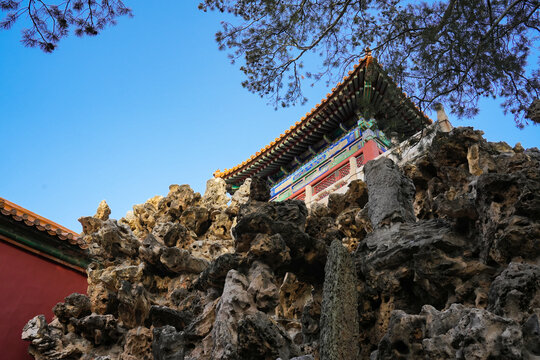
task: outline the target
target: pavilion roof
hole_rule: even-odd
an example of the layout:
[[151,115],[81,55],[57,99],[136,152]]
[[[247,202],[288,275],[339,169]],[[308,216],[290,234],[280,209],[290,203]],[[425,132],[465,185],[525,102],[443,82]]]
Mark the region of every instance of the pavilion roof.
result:
[[387,117],[386,121],[401,123],[401,132],[411,135],[421,129],[424,124],[428,124],[432,122],[395,83],[372,56],[368,53],[353,68],[334,89],[303,117],[269,144],[262,148],[248,159],[229,169],[215,171],[213,175],[224,179],[229,183],[239,184],[247,178],[254,176],[268,176],[279,170],[281,166],[287,164],[321,138],[323,134],[345,122],[349,119],[363,107],[370,106],[374,109],[383,109]]

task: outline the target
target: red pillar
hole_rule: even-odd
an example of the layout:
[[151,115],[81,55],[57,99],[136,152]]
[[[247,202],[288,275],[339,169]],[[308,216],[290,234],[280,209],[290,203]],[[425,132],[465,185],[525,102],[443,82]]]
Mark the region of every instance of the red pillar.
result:
[[33,359],[27,352],[28,342],[21,340],[22,329],[28,320],[39,314],[44,314],[49,322],[53,319],[52,308],[57,303],[63,301],[64,297],[74,292],[86,294],[87,286],[86,274],[80,273],[61,265],[38,256],[13,245],[0,241],[0,319],[0,348],[2,352],[0,358],[12,360]]
[[379,149],[375,140],[371,139],[373,140],[368,140],[364,145],[363,150],[364,160],[364,164],[371,160],[375,159],[380,153]]

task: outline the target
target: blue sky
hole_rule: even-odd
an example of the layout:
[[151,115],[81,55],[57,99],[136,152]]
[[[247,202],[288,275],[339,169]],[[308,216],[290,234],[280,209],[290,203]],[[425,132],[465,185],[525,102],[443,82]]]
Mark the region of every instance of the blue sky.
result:
[[[230,65],[224,52],[218,51],[214,36],[222,16],[218,13],[204,13],[197,10],[197,1],[165,1],[158,6],[149,1],[131,3],[136,17],[120,19],[118,25],[107,29],[95,38],[77,38],[73,36],[63,41],[53,54],[44,54],[40,50],[24,48],[20,43],[19,26],[9,31],[0,31],[0,134],[2,151],[0,157],[0,196],[16,203],[78,232],[82,229],[76,219],[81,216],[93,215],[100,201],[106,199],[112,210],[112,217],[120,218],[135,204],[143,202],[155,195],[166,195],[170,184],[188,184],[201,193],[214,170],[232,167],[260,149],[300,118],[328,92],[323,83],[307,90],[308,104],[276,111],[263,99],[244,90],[240,84],[243,77],[237,66]],[[512,146],[519,141],[525,147],[540,146],[540,126],[530,126],[523,130],[515,128],[512,118],[503,114],[496,101],[482,101],[480,115],[472,120],[450,119],[456,126],[471,126],[484,130],[489,141],[506,141]]]

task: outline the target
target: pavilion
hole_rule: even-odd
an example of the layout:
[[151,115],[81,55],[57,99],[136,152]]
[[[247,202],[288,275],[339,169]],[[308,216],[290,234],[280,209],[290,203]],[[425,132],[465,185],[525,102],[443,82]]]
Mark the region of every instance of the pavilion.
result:
[[[347,184],[345,178],[350,179],[353,174],[368,161],[375,158],[392,146],[392,140],[397,141],[405,139],[420,131],[432,122],[397,85],[368,50],[366,56],[361,59],[341,82],[318,104],[300,120],[269,144],[257,152],[244,162],[224,171],[217,170],[213,176],[225,179],[231,194],[247,179],[255,176],[266,178],[271,185],[271,200],[299,199],[308,202],[325,198],[332,191]],[[385,136],[389,131],[392,139]]]

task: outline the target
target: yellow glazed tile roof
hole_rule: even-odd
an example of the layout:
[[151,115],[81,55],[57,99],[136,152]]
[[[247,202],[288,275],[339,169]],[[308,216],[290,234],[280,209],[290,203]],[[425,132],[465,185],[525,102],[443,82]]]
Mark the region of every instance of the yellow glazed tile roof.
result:
[[86,249],[88,247],[77,233],[54,222],[18,205],[5,199],[0,196],[0,213],[6,216],[10,216],[15,220],[24,222],[27,226],[36,228],[41,231],[46,231],[49,235],[58,237],[61,240],[67,240],[71,245],[76,245],[82,249]]

